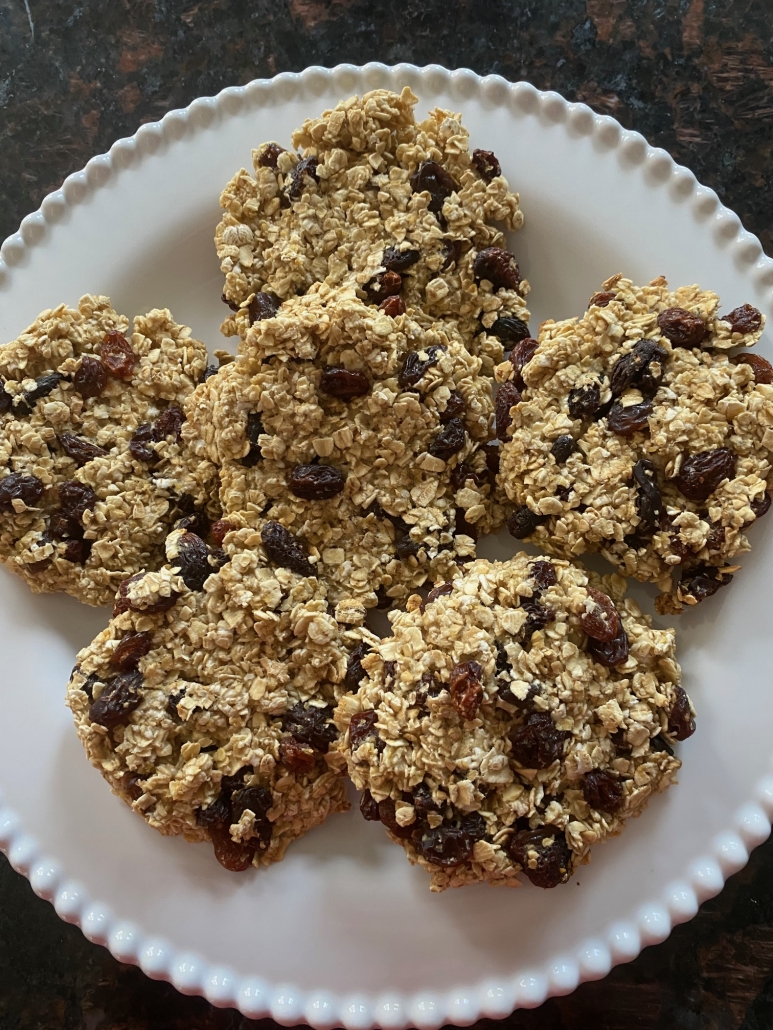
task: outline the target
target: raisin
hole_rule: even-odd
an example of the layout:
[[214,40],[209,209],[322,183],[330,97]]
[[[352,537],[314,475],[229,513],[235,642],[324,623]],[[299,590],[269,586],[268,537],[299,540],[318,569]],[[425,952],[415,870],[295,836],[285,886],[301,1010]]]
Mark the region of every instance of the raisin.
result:
[[522,598],[520,607],[527,612],[527,618],[522,628],[520,638],[524,646],[529,643],[534,632],[543,629],[547,624],[555,619],[555,613],[550,607],[542,605],[539,601],[533,598]]
[[285,193],[288,200],[295,201],[299,199],[306,185],[306,181],[307,177],[317,183],[319,182],[317,171],[318,161],[316,157],[311,156],[298,161],[290,174],[289,182],[286,188]]
[[519,318],[512,316],[503,316],[498,318],[487,332],[496,337],[505,345],[509,344],[513,345],[529,337],[529,328],[527,324]]
[[62,512],[67,518],[81,521],[86,510],[92,510],[98,501],[98,497],[90,487],[71,479],[60,484],[58,491]]
[[152,466],[158,462],[158,456],[155,451],[151,446],[154,441],[154,429],[152,425],[147,423],[142,423],[135,431],[130,440],[129,449],[132,456],[137,461],[147,465]]
[[619,404],[613,406],[607,417],[608,428],[613,432],[622,436],[630,436],[637,432],[649,431],[649,418],[653,412],[653,405],[651,401],[646,401],[642,403],[624,406]]
[[443,240],[444,261],[441,270],[445,271],[453,265],[458,263],[462,254],[462,240]]
[[210,830],[210,837],[216,859],[227,871],[238,872],[246,871],[252,864],[256,849],[253,843],[249,841],[245,843],[234,841],[230,835],[228,827],[215,827]]
[[662,511],[662,498],[657,479],[657,471],[653,462],[648,459],[641,459],[633,466],[632,474],[637,486],[636,509],[641,522],[637,529],[638,534],[651,536],[655,529],[660,519]]
[[625,662],[629,654],[629,641],[625,630],[622,625],[617,635],[610,641],[602,642],[589,637],[586,644],[586,651],[597,663],[607,668],[613,668]]
[[568,411],[571,418],[581,420],[590,419],[595,415],[600,406],[600,383],[592,383],[572,390],[568,394]]
[[766,492],[758,499],[751,502],[750,506],[754,514],[756,519],[763,517],[770,509],[772,501],[771,494]]
[[[165,708],[168,713],[177,721],[181,721],[178,709],[179,702],[185,697],[186,689],[184,686],[179,692],[168,696]],[[197,814],[197,821],[198,819],[198,812]]]
[[441,807],[433,800],[431,789],[426,783],[422,782],[413,789],[412,802],[417,813],[423,817],[431,812],[438,813]]
[[469,661],[457,665],[452,669],[449,680],[449,689],[454,707],[462,718],[468,720],[474,719],[484,696],[483,688],[481,683],[482,667],[477,661]]
[[128,672],[137,668],[140,658],[148,654],[152,647],[152,634],[145,631],[128,633],[122,638],[110,656],[110,665],[116,668],[121,672]]
[[389,689],[394,686],[397,672],[397,661],[383,661],[383,669],[384,683],[386,688]]
[[665,739],[662,735],[659,734],[650,740],[650,750],[656,753],[664,751],[671,756],[674,756],[674,751],[670,744]]
[[437,682],[433,674],[429,672],[422,673],[421,681],[422,685],[416,692],[415,697],[415,705],[420,708],[425,708],[428,697],[435,697],[443,691],[443,685]]
[[501,289],[517,290],[521,280],[519,269],[514,255],[505,249],[497,247],[488,247],[478,253],[474,259],[472,268],[476,283],[486,280],[490,282],[495,292]]
[[106,684],[101,694],[91,705],[89,711],[89,720],[111,730],[118,726],[128,724],[132,713],[142,702],[141,688],[144,679],[139,671],[134,670],[116,676]]
[[209,531],[209,520],[205,512],[197,509],[175,521],[173,528],[175,530],[183,530],[195,534],[203,539]]
[[413,831],[413,826],[409,826],[403,827],[397,822],[395,808],[395,803],[392,798],[388,798],[378,803],[379,820],[397,837],[404,839],[411,838]]
[[58,438],[60,444],[66,455],[74,460],[79,467],[96,458],[105,456],[108,452],[104,449],[72,433],[63,433]]
[[692,714],[689,698],[681,686],[675,686],[675,699],[669,715],[667,733],[679,742],[688,738],[695,732],[695,720]]
[[563,464],[568,458],[577,448],[576,442],[571,435],[562,435],[555,440],[551,447],[551,452],[557,464]]
[[522,506],[514,511],[507,519],[507,527],[510,534],[517,539],[523,539],[527,537],[536,530],[536,528],[544,522],[546,517],[533,512],[526,506]]
[[208,364],[205,368],[201,378],[201,382],[205,382],[209,379],[218,374],[221,366],[216,365],[212,364]]
[[124,775],[122,783],[124,789],[133,802],[137,800],[144,794],[143,778],[135,774],[128,773]]
[[428,192],[430,196],[429,210],[436,213],[441,211],[446,198],[459,189],[458,184],[447,170],[437,162],[429,160],[422,163],[417,170],[411,175],[409,180],[411,188],[414,193]]
[[180,440],[182,426],[186,420],[186,416],[184,412],[177,404],[171,403],[157,418],[153,426],[153,442],[159,442],[167,438],[171,437],[178,441]]
[[744,304],[734,309],[726,316],[720,316],[722,321],[730,322],[732,332],[737,333],[746,334],[756,332],[760,327],[762,323],[762,319],[760,311],[748,304]]
[[616,297],[616,293],[612,291],[601,291],[596,293],[589,299],[588,306],[589,308],[594,306],[603,307],[607,306]]
[[379,304],[386,298],[399,294],[402,287],[402,277],[396,272],[387,271],[378,274],[367,283],[363,287],[369,302],[373,304]]
[[240,305],[231,300],[227,297],[225,293],[221,293],[221,301],[227,305],[232,311],[237,312],[240,310]]
[[354,752],[369,739],[375,738],[375,746],[379,752],[383,750],[385,744],[379,737],[376,727],[378,716],[375,710],[371,710],[357,713],[353,716],[350,723],[349,738],[350,750]]
[[546,589],[554,585],[558,582],[555,566],[550,560],[540,559],[531,563],[529,567],[531,576],[537,584],[540,590]]
[[228,532],[235,528],[232,524],[225,519],[220,519],[213,524],[210,531],[212,540],[218,547],[222,545],[224,539]]
[[246,810],[252,811],[255,817],[253,835],[249,843],[254,847],[254,838],[257,837],[257,849],[263,851],[267,849],[271,841],[273,830],[273,825],[269,820],[267,814],[273,803],[271,791],[265,787],[251,786],[235,790],[231,797],[231,817],[234,823],[238,823]]
[[558,730],[550,714],[546,712],[533,712],[527,716],[523,723],[510,732],[511,755],[522,767],[530,769],[545,769],[562,757],[565,741],[572,735],[567,732]]
[[262,291],[256,293],[248,306],[248,312],[250,325],[262,320],[273,318],[281,306],[282,300],[278,295],[270,291]]
[[7,413],[10,409],[12,405],[12,397],[5,389],[5,385],[6,381],[0,376],[0,415]]
[[360,799],[360,811],[364,819],[368,821],[380,821],[379,809],[378,804],[373,798],[368,790],[364,790]]
[[460,418],[452,418],[444,427],[431,443],[428,449],[429,454],[443,461],[447,461],[455,454],[462,450],[465,444],[466,436],[464,424]]
[[725,447],[704,451],[688,456],[683,462],[675,479],[675,483],[682,494],[693,502],[703,502],[716,490],[725,479],[732,479],[735,474],[736,455]]
[[440,597],[450,595],[453,591],[453,583],[443,583],[432,588],[429,592],[422,606],[422,610],[426,610],[426,606],[434,602]]
[[246,438],[250,445],[248,453],[242,458],[241,463],[243,467],[252,468],[260,461],[264,459],[259,444],[259,438],[265,431],[260,414],[256,413],[250,413],[247,417],[245,432]]
[[455,867],[471,859],[475,842],[475,838],[465,831],[462,827],[446,826],[438,826],[437,828],[427,830],[416,840],[415,845],[420,854],[428,861],[446,868]]
[[37,477],[16,472],[9,475],[0,480],[0,511],[14,511],[13,500],[22,500],[27,507],[34,507],[42,497],[45,489],[44,484]]
[[527,829],[521,830],[512,835],[506,845],[509,856],[522,867],[523,874],[536,886],[547,890],[567,882],[572,872],[572,856],[563,831],[557,827],[546,825],[535,829]]
[[287,479],[287,484],[291,493],[304,500],[327,500],[341,493],[345,487],[346,477],[339,469],[328,465],[319,464],[317,465],[299,465],[292,470]]
[[735,356],[731,359],[734,364],[746,364],[750,366],[753,372],[755,384],[769,384],[773,383],[773,365],[766,359],[758,354],[741,354]]
[[466,411],[466,403],[463,396],[458,391],[454,390],[450,394],[444,411],[439,414],[440,421],[445,424],[453,420],[457,420],[463,417]]
[[256,163],[260,167],[266,167],[276,169],[279,156],[286,151],[277,142],[269,142],[262,147]]
[[73,517],[60,510],[52,513],[49,519],[48,526],[48,533],[52,539],[58,540],[77,539],[81,539],[84,534],[84,529],[77,517]]
[[454,490],[458,490],[462,488],[468,479],[471,479],[475,485],[479,487],[484,485],[488,479],[487,473],[476,472],[467,462],[463,461],[457,463],[451,471],[450,477],[452,486]]
[[282,728],[293,735],[299,741],[310,746],[323,753],[327,753],[330,745],[336,739],[337,733],[335,726],[330,722],[332,715],[330,707],[305,707],[299,702],[288,712],[282,716]]
[[501,454],[499,446],[496,442],[490,442],[484,447],[487,470],[492,480],[498,475],[500,467],[500,460]]
[[120,583],[113,609],[113,617],[117,616],[128,610],[132,610],[146,615],[159,614],[171,609],[177,601],[179,594],[173,593],[167,597],[161,596],[153,603],[142,606],[133,604],[129,596],[130,586],[142,579],[145,573],[139,573]]
[[231,790],[222,790],[212,804],[205,808],[196,809],[196,822],[209,831],[219,827],[227,828],[232,823],[231,806]]
[[[501,683],[497,689],[499,698],[504,702],[522,711],[532,710],[531,702],[540,692],[540,686],[537,682],[529,684],[525,698],[519,698],[514,694],[506,683]],[[509,663],[507,668],[510,668]]]
[[445,348],[440,345],[432,345],[426,350],[427,358],[423,359],[419,357],[419,352],[412,351],[407,356],[398,377],[398,383],[401,389],[405,390],[415,387],[430,367],[437,365],[440,354]]
[[68,378],[64,375],[57,372],[52,372],[37,378],[35,387],[24,392],[15,399],[14,407],[19,415],[30,415],[33,407],[37,401],[50,395],[53,391],[62,381]]
[[699,603],[716,593],[720,588],[730,583],[734,576],[730,575],[719,576],[719,570],[714,566],[703,563],[691,569],[684,571],[681,578],[678,589],[678,597],[683,600],[687,598],[693,599],[695,603]]
[[[643,395],[650,398],[654,396],[658,389],[662,378],[664,366],[668,356],[666,351],[654,341],[644,339],[637,342],[632,351],[618,359],[610,374],[610,386],[613,396],[619,396],[632,386],[637,386]],[[653,374],[650,366],[654,363],[660,366],[657,375]]]
[[420,251],[411,249],[401,250],[397,247],[391,246],[385,248],[382,259],[382,263],[387,271],[402,273],[419,261],[420,257]]
[[279,747],[279,754],[281,762],[293,773],[300,775],[310,772],[317,760],[314,750],[290,736],[281,741]]
[[472,163],[482,178],[489,184],[496,177],[501,176],[501,165],[493,152],[480,149],[474,149],[472,156]]
[[601,770],[592,770],[583,776],[582,789],[584,798],[590,807],[610,813],[615,813],[623,807],[624,801],[624,793],[621,783],[608,772]]
[[504,442],[508,440],[508,431],[512,422],[511,409],[521,402],[521,394],[514,382],[508,381],[501,385],[495,396],[495,414],[497,439]]
[[107,371],[112,377],[123,380],[128,380],[132,378],[134,367],[138,360],[129,343],[122,332],[114,330],[106,334],[99,348],[100,356],[102,362]]
[[344,683],[346,691],[354,693],[359,689],[360,684],[367,674],[362,665],[362,660],[366,655],[370,653],[370,647],[364,642],[360,642],[352,651],[348,657]]
[[406,313],[406,307],[404,301],[400,296],[389,296],[382,301],[379,305],[379,309],[389,317],[396,318]]
[[93,541],[82,539],[76,539],[68,541],[61,557],[70,562],[76,564],[85,564],[91,552]]
[[209,552],[206,543],[197,535],[186,531],[177,540],[178,553],[170,563],[173,570],[178,572],[188,588],[195,591],[202,590],[205,581],[214,571],[208,560]]
[[531,337],[526,337],[515,344],[509,356],[509,360],[514,370],[513,381],[520,391],[525,389],[525,383],[522,376],[522,371],[526,364],[528,364],[536,352],[539,346],[539,342]]
[[698,347],[708,334],[708,329],[704,321],[700,316],[682,308],[674,307],[665,310],[658,315],[657,323],[661,331],[675,347]]
[[579,617],[579,624],[586,635],[600,642],[610,642],[619,634],[622,623],[616,606],[610,597],[588,585],[587,590],[589,599],[592,603],[590,609],[586,608]]
[[73,386],[76,393],[85,398],[91,398],[100,395],[108,383],[108,374],[104,365],[97,358],[87,355],[83,355],[80,365],[73,376]]
[[363,372],[349,370],[341,366],[328,366],[322,371],[319,388],[322,392],[334,397],[348,401],[368,393],[370,389],[370,383],[367,376]]
[[277,566],[286,568],[300,576],[315,576],[314,568],[309,561],[307,551],[303,545],[292,533],[276,521],[268,521],[261,530],[261,539],[268,558]]

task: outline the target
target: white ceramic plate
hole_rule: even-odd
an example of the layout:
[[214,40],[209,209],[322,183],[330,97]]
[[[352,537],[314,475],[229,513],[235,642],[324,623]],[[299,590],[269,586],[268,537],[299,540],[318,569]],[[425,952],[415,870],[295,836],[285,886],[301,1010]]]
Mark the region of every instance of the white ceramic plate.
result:
[[[160,837],[114,798],[85,759],[62,701],[75,651],[101,629],[107,616],[61,596],[34,597],[11,575],[0,575],[0,778],[5,806],[0,814],[0,844],[42,897],[113,954],[210,1001],[291,1025],[304,1020],[317,1027],[433,1027],[505,1014],[575,988],[665,937],[748,860],[748,850],[769,835],[773,803],[769,584],[773,578],[773,540],[763,527],[754,531],[755,559],[731,587],[679,621],[679,655],[699,716],[697,734],[679,747],[685,763],[680,781],[563,887],[546,893],[528,885],[514,892],[479,887],[433,896],[425,874],[355,811],[333,818],[291,848],[285,861],[267,871],[236,876],[217,866],[210,849]],[[343,97],[378,86],[413,86],[423,111],[437,104],[462,112],[475,146],[494,149],[512,186],[520,191],[527,226],[512,242],[531,287],[532,322],[579,313],[604,278],[619,271],[641,282],[663,273],[674,285],[698,282],[721,293],[725,311],[745,301],[772,312],[773,264],[732,213],[687,170],[614,121],[527,85],[429,66],[314,68],[224,91],[144,127],[73,176],[2,246],[0,268],[0,341],[14,338],[42,308],[103,292],[128,316],[162,305],[217,347],[221,280],[212,242],[220,189],[263,139],[289,140],[290,129]],[[504,558],[510,544],[486,546]]]

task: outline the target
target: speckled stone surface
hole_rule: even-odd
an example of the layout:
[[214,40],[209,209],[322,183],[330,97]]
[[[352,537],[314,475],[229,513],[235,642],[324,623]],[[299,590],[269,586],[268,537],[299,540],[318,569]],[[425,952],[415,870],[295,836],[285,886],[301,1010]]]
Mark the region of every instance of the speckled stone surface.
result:
[[[20,220],[69,174],[145,122],[221,88],[312,64],[368,61],[437,63],[526,80],[612,115],[666,149],[715,190],[773,255],[773,193],[769,172],[773,150],[773,4],[768,0],[245,0],[82,0],[0,0],[0,239],[17,230]],[[771,1030],[773,1026],[773,841],[756,850],[749,865],[691,923],[677,928],[665,944],[646,950],[635,962],[533,1012],[518,1012],[502,1024],[514,1030]],[[123,966],[68,925],[0,858],[0,1030],[250,1030],[275,1024],[252,1022],[147,979],[137,968]]]

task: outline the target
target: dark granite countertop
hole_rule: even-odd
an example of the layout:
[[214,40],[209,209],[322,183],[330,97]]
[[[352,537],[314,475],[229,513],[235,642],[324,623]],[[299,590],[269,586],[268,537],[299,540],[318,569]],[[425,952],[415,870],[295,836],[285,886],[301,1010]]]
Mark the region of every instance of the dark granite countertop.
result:
[[[494,72],[581,100],[640,132],[694,170],[773,252],[773,190],[766,172],[773,156],[773,7],[768,0],[431,0],[19,0],[1,0],[0,5],[0,241],[69,174],[143,123],[223,87],[315,64],[412,61]],[[668,941],[566,998],[551,1000],[535,1012],[518,1012],[503,1024],[521,1030],[767,1030],[773,1029],[773,841],[756,850],[749,864],[691,923],[677,928]],[[258,1026],[231,1010],[214,1010],[203,999],[185,997],[123,965],[68,925],[0,858],[0,1030],[247,1030]]]

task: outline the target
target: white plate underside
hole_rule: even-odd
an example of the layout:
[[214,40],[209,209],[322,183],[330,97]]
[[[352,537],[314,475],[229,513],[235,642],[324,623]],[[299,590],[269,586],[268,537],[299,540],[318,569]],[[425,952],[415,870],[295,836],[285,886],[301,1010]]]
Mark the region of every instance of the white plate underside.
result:
[[[248,1016],[271,1012],[279,1021],[351,1026],[459,1023],[541,1002],[548,993],[565,993],[667,935],[673,923],[689,918],[769,831],[773,792],[768,776],[773,725],[769,636],[773,546],[769,531],[753,530],[754,557],[731,587],[678,621],[683,681],[698,710],[698,732],[678,750],[685,763],[678,786],[659,799],[617,839],[595,850],[592,863],[557,890],[472,888],[431,895],[426,874],[407,865],[402,851],[355,811],[332,819],[291,847],[284,863],[237,877],[218,867],[209,848],[160,837],[114,797],[83,754],[62,697],[75,654],[105,625],[106,615],[61,596],[34,597],[11,575],[0,575],[3,654],[0,678],[0,784],[8,810],[0,814],[0,842],[40,894],[55,900],[59,911],[121,957],[221,1004],[238,1004]],[[377,85],[411,85],[419,96],[419,117],[435,104],[462,112],[474,146],[495,150],[510,184],[520,193],[527,224],[511,244],[531,287],[532,324],[580,313],[603,279],[619,271],[641,283],[664,273],[673,286],[696,282],[721,294],[723,311],[748,301],[771,315],[773,267],[757,243],[691,174],[611,120],[526,85],[431,69],[316,69],[233,90],[145,128],[71,179],[3,246],[0,267],[0,341],[12,340],[43,308],[104,292],[128,316],[165,305],[213,348],[219,346],[221,276],[212,243],[221,188],[240,166],[250,167],[250,148],[269,138],[288,145],[291,129],[341,98]],[[485,545],[486,557],[505,557],[515,549],[509,540]],[[651,610],[650,594],[635,585],[631,591]],[[769,333],[758,349],[770,356]]]

